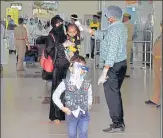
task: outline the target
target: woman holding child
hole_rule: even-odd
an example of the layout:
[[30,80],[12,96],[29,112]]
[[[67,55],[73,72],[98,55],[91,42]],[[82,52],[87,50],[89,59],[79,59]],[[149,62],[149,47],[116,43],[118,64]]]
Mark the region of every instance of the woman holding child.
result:
[[[54,92],[63,79],[65,79],[67,72],[70,63],[69,62],[70,58],[73,56],[73,52],[68,52],[68,55],[66,50],[70,45],[74,47],[75,45],[75,43],[68,40],[66,39],[68,38],[65,33],[64,31],[63,24],[63,19],[58,16],[56,16],[51,19],[51,23],[52,29],[49,33],[46,43],[46,46],[45,51],[53,60],[55,64],[55,67],[53,72],[52,83],[51,95],[50,108],[49,119],[57,124],[58,124],[62,121],[65,120],[65,115],[52,100],[52,96]],[[62,95],[61,98],[62,100]]]

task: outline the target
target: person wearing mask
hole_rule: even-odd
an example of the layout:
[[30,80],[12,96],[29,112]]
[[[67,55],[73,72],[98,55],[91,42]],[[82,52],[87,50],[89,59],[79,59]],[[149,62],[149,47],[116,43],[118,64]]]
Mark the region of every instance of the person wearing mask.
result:
[[51,29],[50,22],[49,20],[48,20],[45,26],[45,29],[47,33],[49,33]]
[[127,67],[126,59],[127,59],[126,47],[128,35],[126,26],[121,22],[122,14],[122,10],[120,7],[116,6],[110,6],[106,9],[106,13],[105,16],[107,19],[110,25],[108,26],[107,30],[97,30],[97,31],[90,29],[85,29],[85,31],[87,31],[94,36],[102,41],[102,43],[100,53],[101,58],[104,60],[104,67],[101,75],[98,81],[98,84],[102,83],[104,87],[104,91],[108,107],[109,107],[109,112],[113,123],[110,126],[110,127],[103,130],[105,132],[113,133],[114,132],[119,132],[119,131],[123,132],[125,128],[123,111],[123,107],[121,94],[120,90],[126,73]]
[[35,24],[38,24],[39,19],[37,18],[39,17],[36,17],[34,18]]
[[153,56],[153,60],[154,72],[154,78],[153,91],[153,95],[151,99],[152,100],[145,101],[146,104],[152,105],[156,105],[157,107],[161,106],[159,105],[160,103],[161,87],[162,66],[162,28],[163,22],[160,23],[160,28],[161,34],[157,39],[155,42],[152,52]]
[[5,63],[6,65],[8,61],[7,50],[5,44],[4,38],[5,36],[5,28],[3,24],[2,23],[1,21],[1,57],[0,62],[1,66],[0,64],[1,67],[0,70],[3,71],[3,66]]
[[133,39],[134,27],[130,22],[131,18],[131,15],[127,13],[124,13],[123,17],[123,21],[127,28],[128,32],[128,38],[126,47],[127,51],[127,69],[125,77],[130,77],[131,71],[131,63],[130,65],[131,59],[131,51],[133,46],[132,37]]
[[41,20],[39,20],[38,24],[38,28],[40,31],[44,28],[43,27]]
[[18,20],[18,24],[19,24],[16,28],[15,26],[14,33],[14,34],[16,49],[18,57],[17,67],[17,71],[24,71],[23,63],[26,50],[26,46],[27,44],[28,50],[30,50],[30,46],[28,40],[27,31],[25,27],[23,25],[24,21],[23,18],[19,18]]
[[[99,20],[99,16],[95,15],[93,15],[93,19],[90,23],[90,28],[94,30],[99,30],[100,26]],[[93,35],[91,38],[91,57],[93,60],[94,56],[95,42],[95,39]],[[87,53],[86,56],[86,58],[89,58],[90,55]]]
[[15,53],[16,55],[16,50],[14,40],[14,29],[16,26],[13,19],[12,19],[10,15],[8,15],[7,18],[8,22],[7,31],[7,36],[9,40],[9,54]]
[[28,18],[24,18],[23,25],[26,29],[27,28]]
[[69,66],[69,62],[66,57],[65,53],[65,49],[63,45],[67,38],[64,32],[63,25],[63,19],[55,16],[51,19],[51,23],[52,29],[49,33],[48,37],[47,38],[45,51],[54,61],[55,59],[55,67],[53,72],[52,83],[51,96],[49,118],[50,120],[55,122],[57,124],[61,122],[59,121],[65,120],[65,115],[54,103],[52,99],[52,96],[55,90],[60,83],[66,76],[67,71]]
[[[91,35],[88,32],[83,32],[84,35],[83,36],[85,37],[83,38],[84,39],[84,52],[87,58],[88,57],[87,55],[91,54],[91,44],[90,41],[91,41]],[[89,28],[89,25],[90,25],[90,20],[88,20],[85,22],[86,27],[88,27]],[[86,55],[86,54],[88,54]]]
[[34,40],[33,40],[36,34],[36,27],[35,22],[33,18],[31,18],[29,22],[30,23],[28,23],[26,28],[27,28],[28,35],[29,43],[32,44],[34,43]]

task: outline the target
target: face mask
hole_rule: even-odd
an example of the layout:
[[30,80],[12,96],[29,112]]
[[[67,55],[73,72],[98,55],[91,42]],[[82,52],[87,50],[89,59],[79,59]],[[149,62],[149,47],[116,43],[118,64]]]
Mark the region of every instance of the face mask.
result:
[[14,25],[14,22],[12,21],[9,23],[12,25]]
[[10,18],[7,18],[8,21],[10,21]]
[[30,24],[33,25],[34,25],[34,21],[30,21]]
[[80,79],[84,79],[84,78],[86,75],[86,73],[85,73],[81,75],[80,74]]
[[54,29],[59,33],[64,32],[63,24],[59,26]]
[[62,30],[63,29],[63,25],[62,23],[59,27],[58,25],[58,30]]
[[110,24],[112,23],[108,21],[108,26],[112,25]]
[[28,21],[24,20],[24,24],[27,24],[27,22]]

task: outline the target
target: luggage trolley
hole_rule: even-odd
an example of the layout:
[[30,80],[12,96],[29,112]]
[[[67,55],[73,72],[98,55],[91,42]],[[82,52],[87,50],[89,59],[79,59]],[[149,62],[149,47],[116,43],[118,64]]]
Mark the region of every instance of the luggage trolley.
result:
[[36,45],[36,41],[35,37],[32,37],[32,43],[30,43],[30,46],[31,48],[29,52],[27,48],[26,51],[24,61],[25,62],[27,67],[31,66],[29,65],[35,66],[35,62],[39,61],[38,60],[38,47]]
[[42,55],[43,49],[45,49],[45,45],[47,37],[48,36],[38,36],[35,40],[36,45],[38,48],[38,60],[39,62]]

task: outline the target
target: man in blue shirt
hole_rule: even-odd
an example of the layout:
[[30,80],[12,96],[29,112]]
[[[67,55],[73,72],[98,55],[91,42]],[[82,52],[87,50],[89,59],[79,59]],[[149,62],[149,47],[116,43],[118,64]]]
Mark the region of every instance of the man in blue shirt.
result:
[[104,87],[104,90],[107,103],[109,108],[110,116],[112,120],[113,123],[111,124],[109,128],[102,130],[105,132],[111,132],[124,131],[125,125],[124,126],[123,113],[123,108],[121,94],[120,90],[126,73],[127,65],[126,61],[127,57],[126,49],[126,45],[128,37],[127,29],[123,23],[121,22],[122,14],[122,9],[117,6],[109,6],[106,11],[106,18],[107,18],[110,25],[108,26],[107,30],[103,31],[98,31],[90,30],[89,32],[97,38],[95,39],[100,39],[102,43],[101,47],[100,48],[100,55],[102,59],[103,59],[105,63],[103,71],[98,81],[98,84],[102,83]]

